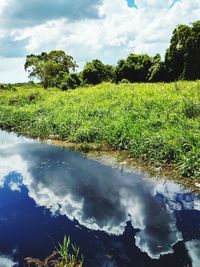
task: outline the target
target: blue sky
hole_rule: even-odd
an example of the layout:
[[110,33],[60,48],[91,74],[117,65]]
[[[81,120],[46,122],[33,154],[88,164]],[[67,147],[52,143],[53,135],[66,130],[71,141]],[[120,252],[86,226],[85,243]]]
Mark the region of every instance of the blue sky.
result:
[[127,0],[128,7],[133,8],[137,8],[137,6],[135,2],[135,0]]
[[106,63],[116,64],[119,59],[125,57],[130,53],[146,53],[153,55],[159,52],[162,56],[168,46],[173,29],[179,24],[188,24],[199,19],[200,9],[200,0],[88,0],[47,0],[43,1],[39,0],[0,0],[0,82],[10,82],[23,81],[27,79],[27,75],[24,71],[23,66],[26,55],[32,53],[40,53],[43,51],[49,51],[53,49],[62,49],[74,57],[81,69],[86,61],[96,58],[103,60]]

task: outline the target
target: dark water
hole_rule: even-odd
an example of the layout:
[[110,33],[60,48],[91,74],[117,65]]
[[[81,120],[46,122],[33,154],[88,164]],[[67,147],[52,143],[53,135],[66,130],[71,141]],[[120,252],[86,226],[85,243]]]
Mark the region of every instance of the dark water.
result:
[[0,132],[0,267],[12,267],[16,261],[18,266],[23,266],[23,259],[28,256],[43,258],[51,252],[58,242],[62,241],[64,234],[70,235],[72,240],[80,247],[85,257],[85,267],[184,267],[189,266],[200,267],[200,199],[188,192],[183,188],[173,183],[162,181],[156,181],[145,179],[141,174],[109,167],[90,159],[86,159],[79,153],[43,144],[3,132]]

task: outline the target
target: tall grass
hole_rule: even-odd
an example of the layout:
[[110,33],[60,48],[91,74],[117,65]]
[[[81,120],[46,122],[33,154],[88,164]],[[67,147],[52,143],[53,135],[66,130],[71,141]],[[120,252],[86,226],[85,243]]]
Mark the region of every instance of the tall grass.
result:
[[39,267],[82,267],[84,259],[83,260],[83,255],[80,254],[80,252],[79,248],[75,245],[71,243],[70,237],[68,237],[64,236],[64,239],[62,244],[57,244],[60,245],[56,249],[56,251],[54,251],[47,257],[42,261],[42,260],[35,258],[29,257],[25,259],[25,261],[28,265],[28,267],[32,266]]
[[200,81],[196,82],[180,82],[168,84],[164,83],[152,84],[122,84],[118,85],[106,83],[94,87],[63,92],[56,89],[44,90],[38,86],[32,87],[20,87],[13,91],[0,90],[0,127],[33,137],[48,138],[55,135],[59,139],[77,143],[93,143],[108,146],[115,149],[120,149],[127,150],[132,157],[141,158],[153,165],[159,166],[165,164],[176,164],[184,177],[200,178]]

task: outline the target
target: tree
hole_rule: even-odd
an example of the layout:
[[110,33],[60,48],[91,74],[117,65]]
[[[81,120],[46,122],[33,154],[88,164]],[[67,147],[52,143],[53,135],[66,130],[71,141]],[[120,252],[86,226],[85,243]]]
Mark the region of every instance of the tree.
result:
[[106,65],[101,62],[100,60],[96,59],[90,62],[87,62],[84,68],[82,73],[83,81],[86,84],[94,84],[92,85],[98,84],[105,81],[113,81],[114,77],[114,67],[110,65]]
[[64,76],[65,75],[70,73],[70,71],[74,71],[77,66],[72,57],[66,54],[64,51],[60,50],[55,50],[48,53],[44,52],[39,55],[35,55],[33,54],[29,55],[26,57],[26,61],[24,66],[25,70],[29,72],[29,78],[36,78],[41,81],[45,88],[49,87],[50,86],[57,86],[59,85],[61,80]]
[[123,80],[123,79],[127,79],[130,82],[144,82],[148,80],[148,73],[153,63],[153,59],[149,56],[147,54],[141,55],[134,54],[130,54],[127,58],[126,60],[120,60],[116,68],[116,81],[119,82]]
[[178,79],[192,80],[199,79],[200,77],[200,21],[197,21],[190,26],[184,25],[180,25],[174,30],[173,35],[171,39],[170,46],[166,51],[165,60],[166,67],[168,68],[170,76],[170,80],[180,80]]
[[72,74],[66,74],[63,78],[59,86],[59,88],[63,90],[74,89],[80,86],[81,84],[81,79],[79,74],[75,73],[70,73]]
[[148,81],[151,82],[165,82],[169,81],[169,76],[167,68],[164,62],[161,61],[161,57],[158,53],[154,58],[153,56],[153,63],[150,69],[149,70],[148,77]]

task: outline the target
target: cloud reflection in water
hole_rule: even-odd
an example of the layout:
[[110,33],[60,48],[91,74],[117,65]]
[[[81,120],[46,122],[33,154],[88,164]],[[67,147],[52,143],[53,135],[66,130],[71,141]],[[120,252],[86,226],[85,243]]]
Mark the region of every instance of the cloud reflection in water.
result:
[[9,256],[1,255],[0,256],[0,266],[3,267],[12,267],[16,265],[16,261],[15,263]]
[[[127,173],[122,173],[118,170],[101,164],[93,160],[85,159],[78,153],[49,146],[36,143],[30,143],[25,140],[15,144],[7,150],[5,145],[6,141],[4,139],[4,146],[0,146],[0,186],[3,187],[6,182],[6,176],[11,172],[20,173],[24,185],[27,187],[29,196],[35,201],[38,206],[42,206],[51,210],[52,214],[58,214],[65,215],[72,220],[76,218],[80,224],[94,230],[102,230],[110,234],[114,234],[119,235],[123,233],[127,221],[131,220],[133,227],[139,230],[135,236],[136,245],[144,252],[145,252],[152,258],[158,258],[164,254],[173,253],[172,246],[182,239],[182,235],[177,229],[174,211],[184,209],[193,209],[199,207],[199,201],[175,184],[171,183],[156,182],[144,179],[141,174],[131,172]],[[20,191],[21,179],[7,182],[11,190],[16,190]]]

